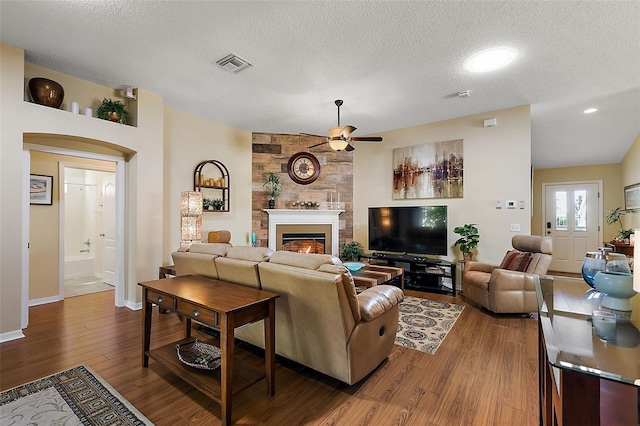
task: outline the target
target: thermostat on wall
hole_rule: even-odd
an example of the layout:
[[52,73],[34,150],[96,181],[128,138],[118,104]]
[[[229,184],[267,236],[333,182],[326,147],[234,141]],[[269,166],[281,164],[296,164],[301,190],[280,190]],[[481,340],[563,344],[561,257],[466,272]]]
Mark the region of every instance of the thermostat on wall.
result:
[[508,209],[515,209],[516,207],[516,200],[507,200],[506,203]]

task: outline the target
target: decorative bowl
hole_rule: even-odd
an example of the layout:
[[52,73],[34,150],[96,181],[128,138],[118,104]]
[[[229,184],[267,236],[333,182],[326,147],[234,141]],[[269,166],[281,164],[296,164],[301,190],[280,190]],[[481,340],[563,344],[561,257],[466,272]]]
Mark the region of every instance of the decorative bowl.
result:
[[365,263],[359,262],[344,262],[343,265],[348,269],[351,271],[357,271],[361,269],[361,268],[365,266]]
[[637,293],[633,289],[632,274],[617,272],[608,272],[598,271],[594,278],[595,289],[606,296],[602,300],[602,306],[610,309],[624,311],[631,311],[631,305],[629,299]]
[[64,89],[58,82],[44,78],[37,77],[29,80],[28,86],[29,88],[29,92],[33,101],[38,104],[56,108],[60,107],[64,98]]

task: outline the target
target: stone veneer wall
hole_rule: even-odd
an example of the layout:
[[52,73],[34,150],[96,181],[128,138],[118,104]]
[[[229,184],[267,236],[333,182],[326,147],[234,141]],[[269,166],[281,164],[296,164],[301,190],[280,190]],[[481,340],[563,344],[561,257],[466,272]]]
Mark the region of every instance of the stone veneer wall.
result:
[[[338,192],[340,195],[340,201],[345,203],[345,210],[339,217],[339,245],[353,240],[353,152],[335,152],[326,144],[309,150],[308,147],[322,142],[325,138],[313,136],[299,135],[253,133],[252,138],[252,231],[256,233],[257,245],[268,246],[268,214],[262,210],[268,208],[268,196],[263,187],[264,180],[263,173],[272,171],[280,174],[283,191],[276,201],[276,209],[290,209],[292,201],[300,201],[329,202],[331,193],[335,204]],[[314,154],[320,163],[320,177],[314,182],[307,185],[300,185],[291,180],[287,172],[288,159],[294,154],[302,151]]]

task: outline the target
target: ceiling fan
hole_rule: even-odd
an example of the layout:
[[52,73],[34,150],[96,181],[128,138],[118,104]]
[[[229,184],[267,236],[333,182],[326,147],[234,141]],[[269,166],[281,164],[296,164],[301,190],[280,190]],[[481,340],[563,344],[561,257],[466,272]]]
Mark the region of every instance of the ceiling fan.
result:
[[351,143],[353,141],[382,142],[382,137],[351,137],[351,133],[355,131],[356,127],[349,125],[342,127],[340,125],[340,108],[343,104],[343,100],[335,100],[335,104],[338,108],[338,127],[333,128],[328,130],[328,136],[324,142],[308,147],[311,148],[316,147],[328,143],[333,150],[340,152],[344,150],[347,151],[351,151],[355,149]]

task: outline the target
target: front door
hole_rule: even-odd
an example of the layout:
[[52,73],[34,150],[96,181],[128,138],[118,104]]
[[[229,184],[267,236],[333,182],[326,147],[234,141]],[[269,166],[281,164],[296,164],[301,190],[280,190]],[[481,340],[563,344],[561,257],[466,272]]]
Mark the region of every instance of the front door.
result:
[[545,234],[553,238],[553,250],[552,261],[549,270],[564,272],[580,273],[586,252],[597,251],[601,241],[600,218],[602,209],[600,195],[600,184],[596,182],[575,183],[545,184],[545,211],[543,227]]

